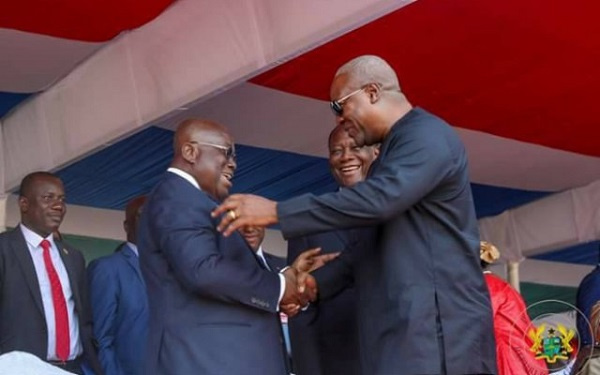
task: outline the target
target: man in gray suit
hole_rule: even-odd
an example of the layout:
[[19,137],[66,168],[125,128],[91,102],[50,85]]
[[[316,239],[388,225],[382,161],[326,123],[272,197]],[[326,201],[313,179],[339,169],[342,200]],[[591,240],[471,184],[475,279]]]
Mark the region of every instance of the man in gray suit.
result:
[[[372,165],[368,178],[352,187],[317,197],[309,194],[278,203],[254,196],[232,195],[213,214],[228,212],[218,227],[227,235],[246,225],[270,225],[278,222],[285,237],[359,226],[374,226],[371,246],[359,246],[364,251],[354,255],[358,303],[361,361],[366,374],[496,374],[495,348],[490,299],[479,266],[479,237],[469,180],[466,152],[455,131],[443,120],[419,108],[413,108],[401,91],[396,74],[386,61],[376,56],[361,56],[343,65],[336,73],[330,91],[337,124],[345,128],[358,145],[381,143],[379,158]],[[345,251],[330,267],[344,260]],[[324,285],[319,284],[320,293],[324,292]]]

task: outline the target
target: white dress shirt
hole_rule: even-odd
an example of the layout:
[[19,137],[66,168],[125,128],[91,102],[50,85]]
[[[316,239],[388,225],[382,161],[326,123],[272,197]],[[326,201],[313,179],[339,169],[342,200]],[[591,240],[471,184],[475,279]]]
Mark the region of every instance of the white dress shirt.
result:
[[[48,334],[48,343],[47,360],[59,360],[56,354],[56,336],[54,308],[50,282],[43,259],[43,250],[40,244],[43,238],[31,230],[21,223],[20,228],[27,244],[34,266],[39,284]],[[60,256],[59,251],[54,241],[52,233],[46,239],[51,243],[50,254],[51,261],[59,277],[65,300],[68,314],[70,337],[70,351],[69,360],[74,359],[82,353],[82,348],[79,336],[79,326],[78,317],[75,311],[75,301],[66,269]]]
[[259,246],[258,250],[256,251],[256,255],[260,258],[263,263],[268,270],[272,271],[271,267],[270,266],[266,260],[264,253],[262,249],[262,246]]
[[[202,190],[196,180],[188,173],[175,167],[171,167],[166,170],[183,178],[195,187],[200,190]],[[282,298],[285,291],[286,283],[285,278],[280,272],[278,274],[280,281],[280,290],[277,307],[277,311],[279,311],[279,304]],[[267,270],[269,268],[263,255],[262,254],[262,250],[259,247],[259,251],[261,251],[261,255],[260,256],[264,262],[267,266]]]
[[183,178],[189,182],[191,184],[198,189],[202,191],[202,190],[199,185],[195,178],[186,172],[177,168],[171,167],[167,169],[167,171],[175,174]]
[[134,253],[138,258],[139,256],[139,254],[138,249],[136,245],[130,242],[126,242],[126,246],[128,246]]

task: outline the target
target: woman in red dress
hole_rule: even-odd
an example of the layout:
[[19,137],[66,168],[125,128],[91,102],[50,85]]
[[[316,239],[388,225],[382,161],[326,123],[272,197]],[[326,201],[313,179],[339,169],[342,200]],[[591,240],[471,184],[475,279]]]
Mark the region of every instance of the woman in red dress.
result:
[[534,344],[528,334],[529,330],[534,328],[527,313],[527,308],[520,294],[514,289],[506,281],[486,270],[488,266],[498,259],[500,255],[496,247],[488,242],[481,241],[480,257],[485,279],[490,293],[492,303],[498,371],[498,375],[547,375],[548,371],[545,361],[541,359],[535,359],[535,355],[530,349]]

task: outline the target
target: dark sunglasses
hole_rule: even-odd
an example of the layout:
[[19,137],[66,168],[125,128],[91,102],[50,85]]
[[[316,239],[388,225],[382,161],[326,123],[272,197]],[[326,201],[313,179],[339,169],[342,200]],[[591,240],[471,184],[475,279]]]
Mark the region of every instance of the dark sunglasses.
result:
[[235,145],[233,144],[228,147],[226,146],[210,143],[196,141],[192,141],[189,143],[194,143],[200,145],[208,146],[216,148],[220,150],[224,151],[225,156],[227,159],[231,159],[235,160],[236,158]]
[[334,100],[330,102],[330,106],[332,110],[336,116],[342,116],[343,114],[343,106],[348,99],[354,95],[364,90],[366,88],[364,87],[361,88],[352,92],[337,100]]

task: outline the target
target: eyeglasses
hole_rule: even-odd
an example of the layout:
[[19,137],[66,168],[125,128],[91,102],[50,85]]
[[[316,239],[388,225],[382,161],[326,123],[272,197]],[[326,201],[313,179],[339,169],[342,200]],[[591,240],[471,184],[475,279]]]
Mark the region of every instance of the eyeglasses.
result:
[[342,116],[343,114],[343,106],[348,99],[354,95],[364,90],[367,87],[363,87],[357,90],[356,90],[337,100],[334,100],[330,102],[330,106],[332,110],[336,116]]
[[227,159],[231,159],[235,160],[236,158],[235,145],[233,144],[228,147],[226,146],[216,144],[197,141],[192,141],[189,143],[194,143],[200,145],[208,146],[216,148],[220,150],[224,151],[225,156]]

